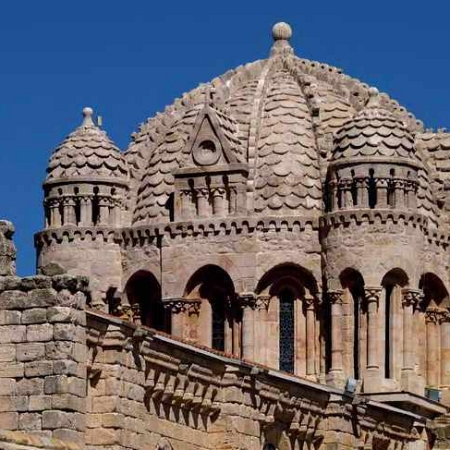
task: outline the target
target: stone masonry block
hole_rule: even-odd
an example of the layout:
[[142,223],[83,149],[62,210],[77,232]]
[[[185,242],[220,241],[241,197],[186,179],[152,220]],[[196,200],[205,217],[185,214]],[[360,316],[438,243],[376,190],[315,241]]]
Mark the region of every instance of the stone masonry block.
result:
[[0,327],[0,344],[7,343],[18,343],[26,341],[26,326],[22,325],[5,325]]
[[78,368],[79,364],[77,362],[70,360],[61,360],[57,361],[54,361],[53,366],[53,368],[54,374],[61,375],[77,375],[78,373]]
[[22,378],[24,375],[24,367],[23,363],[4,363],[0,365],[0,379],[3,378]]
[[47,359],[60,359],[65,360],[69,358],[70,359],[73,352],[74,344],[68,341],[60,341],[56,342],[49,342],[45,344],[45,353]]
[[27,310],[23,311],[21,319],[21,323],[24,324],[36,324],[45,323],[47,320],[47,309],[45,308],[34,308]]
[[12,344],[5,344],[0,346],[0,362],[10,362],[15,360],[16,358],[16,345]]
[[54,339],[60,341],[60,340],[67,341],[76,341],[77,335],[77,326],[73,324],[67,323],[56,323],[54,326]]
[[0,382],[0,396],[7,396],[16,395],[17,393],[17,384],[15,379],[2,379]]
[[43,393],[44,385],[44,380],[35,378],[31,379],[25,378],[17,382],[17,395],[40,395]]
[[[64,442],[71,442],[78,443],[84,446],[84,433],[78,431],[62,428],[61,429],[57,429],[53,431],[53,437]],[[112,450],[114,449],[109,449]]]
[[53,336],[53,325],[46,323],[41,324],[31,325],[27,325],[27,340],[30,342],[47,342],[52,340]]
[[66,412],[58,410],[51,410],[42,412],[42,429],[58,429],[65,428],[75,430],[84,430],[85,426],[85,419],[83,414],[71,412]]
[[0,396],[0,412],[22,412],[28,410],[29,401],[27,396]]
[[11,310],[1,310],[0,313],[0,325],[17,325],[21,323],[21,318],[22,314],[21,311]]
[[28,343],[26,344],[19,344],[16,346],[17,356],[17,361],[24,361],[22,362],[30,361],[39,360],[45,357],[45,347],[44,343]]
[[71,411],[82,412],[83,414],[86,410],[86,405],[85,398],[80,397],[72,394],[53,394],[51,397],[51,408],[47,408],[49,409]]
[[48,361],[43,360],[39,361],[33,361],[25,363],[24,371],[26,377],[43,377],[48,376],[53,374],[53,361]]
[[44,395],[40,394],[42,395],[32,395],[28,397],[29,399],[29,403],[28,407],[29,411],[40,411],[47,410],[51,409],[51,406],[52,396],[48,395]]
[[41,414],[39,413],[24,413],[26,414],[21,414],[19,418],[19,429],[21,430],[32,431],[41,430],[42,420]]
[[19,414],[16,412],[0,412],[0,429],[7,430],[14,430],[18,429],[19,419]]
[[43,289],[36,289],[29,292],[29,305],[33,307],[49,307],[53,306],[57,304],[57,295],[54,289],[45,288]]
[[0,294],[0,304],[2,305],[2,309],[13,310],[29,309],[29,299],[27,293],[17,290],[11,290],[9,291],[5,291]]
[[56,306],[48,308],[47,313],[47,319],[50,323],[61,322],[72,322],[75,314],[75,312],[72,308],[68,307],[62,307]]

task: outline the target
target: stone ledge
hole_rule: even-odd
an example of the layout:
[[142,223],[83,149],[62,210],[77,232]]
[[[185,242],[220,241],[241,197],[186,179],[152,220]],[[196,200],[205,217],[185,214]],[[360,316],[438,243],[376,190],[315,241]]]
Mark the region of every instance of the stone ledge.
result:
[[84,276],[56,275],[51,277],[42,275],[37,275],[35,276],[26,277],[8,276],[0,277],[0,292],[7,291],[18,291],[27,292],[39,289],[53,289],[57,292],[67,289],[72,293],[78,292],[89,293],[89,278]]
[[[44,437],[31,435],[18,431],[0,431],[0,450],[32,450],[36,449],[55,450],[81,450],[81,447],[74,443],[64,442],[58,439]],[[6,446],[2,444],[8,444]]]
[[322,228],[331,227],[338,227],[342,225],[347,225],[353,222],[359,225],[363,223],[368,223],[372,224],[378,221],[384,224],[390,221],[396,224],[402,221],[406,224],[410,224],[421,228],[422,229],[426,229],[428,222],[426,216],[420,214],[407,211],[391,209],[355,209],[351,210],[345,210],[328,213],[320,218],[320,224]]
[[203,219],[186,221],[162,223],[151,225],[137,225],[133,227],[121,228],[93,227],[89,228],[77,227],[64,227],[44,230],[35,235],[35,245],[37,249],[56,243],[79,241],[93,241],[100,240],[106,243],[116,243],[125,246],[136,241],[151,241],[157,238],[167,237],[172,238],[179,236],[183,237],[189,236],[227,235],[231,234],[242,235],[250,235],[256,232],[277,231],[302,232],[308,227],[318,231],[319,223],[318,217],[280,216],[272,216],[268,217],[236,217]]

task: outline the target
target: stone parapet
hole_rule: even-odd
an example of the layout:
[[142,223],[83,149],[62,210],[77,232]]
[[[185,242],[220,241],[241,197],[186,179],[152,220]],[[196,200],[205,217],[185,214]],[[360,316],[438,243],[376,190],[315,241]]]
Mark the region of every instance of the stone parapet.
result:
[[[425,426],[425,418],[390,406],[346,394],[340,390],[249,362],[230,357],[220,352],[192,345],[146,328],[103,314],[88,311],[89,379],[86,442],[90,449],[126,449],[157,448],[162,439],[167,439],[174,450],[216,448],[260,450],[260,442],[278,442],[281,449],[283,440],[293,442],[301,447],[306,445],[317,446],[324,444],[326,448],[357,448],[361,442],[390,442],[400,446],[417,440],[417,425]],[[150,430],[143,424],[153,423]]]
[[0,431],[0,450],[81,450],[80,446],[74,443],[52,438],[42,437],[37,436],[18,431]]
[[[86,323],[85,308],[88,291],[88,282],[86,278],[60,275],[55,277],[40,276],[21,278],[10,276],[0,278],[0,429],[25,432],[45,438],[58,438],[68,442],[84,443],[84,421],[86,386],[86,341],[85,327]],[[55,448],[45,445],[40,448]],[[72,448],[68,446],[60,448]]]

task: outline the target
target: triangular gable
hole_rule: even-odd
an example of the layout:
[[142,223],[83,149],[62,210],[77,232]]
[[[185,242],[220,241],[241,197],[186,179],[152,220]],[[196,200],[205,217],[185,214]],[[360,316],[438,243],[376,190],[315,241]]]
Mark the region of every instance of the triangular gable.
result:
[[194,165],[201,166],[210,166],[218,164],[222,165],[239,162],[234,154],[229,141],[223,132],[222,127],[215,111],[207,104],[199,114],[196,120],[193,131],[187,145]]

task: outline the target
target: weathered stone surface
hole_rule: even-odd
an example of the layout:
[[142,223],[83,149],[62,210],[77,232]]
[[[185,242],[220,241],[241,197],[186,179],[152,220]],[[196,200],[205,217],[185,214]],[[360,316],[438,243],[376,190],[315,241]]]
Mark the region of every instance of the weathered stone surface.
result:
[[[450,402],[450,175],[450,133],[424,131],[420,122],[394,100],[331,66],[298,58],[289,42],[293,31],[285,22],[275,25],[270,57],[241,67],[198,87],[141,126],[124,156],[93,120],[93,110],[85,107],[83,123],[52,154],[44,187],[46,229],[36,235],[39,276],[16,278],[12,224],[0,220],[0,428],[16,431],[0,435],[0,450],[71,449],[119,450],[288,449],[312,448],[335,449],[365,448],[418,450],[432,445],[432,434],[437,435],[436,448],[447,447],[446,416],[432,421],[446,410],[423,397],[425,386],[443,390],[442,403]],[[348,392],[354,378],[355,392]]]

